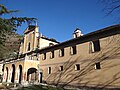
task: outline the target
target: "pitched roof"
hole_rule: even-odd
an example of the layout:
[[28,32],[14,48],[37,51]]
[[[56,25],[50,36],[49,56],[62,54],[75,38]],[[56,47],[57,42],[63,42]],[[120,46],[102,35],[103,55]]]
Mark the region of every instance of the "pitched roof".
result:
[[76,32],[77,30],[81,30],[77,27],[74,32]]
[[[120,33],[120,24],[116,25],[115,25],[104,28],[93,32],[87,34],[77,38],[71,39],[61,43],[57,44],[53,46],[47,47],[40,50],[42,50],[47,49],[58,46],[65,45],[72,42],[77,41],[79,41],[79,44],[81,42],[82,43],[86,41],[85,39],[88,39],[93,37],[94,36],[98,37],[94,39],[96,39],[109,36],[112,35],[114,35]],[[103,36],[103,34],[104,34],[104,35]]]
[[59,43],[61,42],[59,42],[55,39],[53,38],[41,37],[41,38],[54,42]]
[[35,29],[36,26],[32,25],[29,25],[25,31],[24,30],[24,34],[25,34]]
[[[55,48],[61,46],[66,46],[64,47],[69,46],[69,44],[73,42],[75,42],[79,43],[77,42],[82,43],[89,41],[91,41],[93,38],[94,36],[94,39],[104,38],[105,37],[113,35],[120,33],[120,24],[117,25],[115,25],[104,28],[93,32],[89,33],[77,38],[71,39],[61,43],[57,44],[53,46],[48,47],[38,50],[37,51],[38,52],[40,52],[46,50],[50,50],[51,48]],[[37,52],[35,51],[33,51],[33,52]],[[30,53],[32,53],[31,51]]]

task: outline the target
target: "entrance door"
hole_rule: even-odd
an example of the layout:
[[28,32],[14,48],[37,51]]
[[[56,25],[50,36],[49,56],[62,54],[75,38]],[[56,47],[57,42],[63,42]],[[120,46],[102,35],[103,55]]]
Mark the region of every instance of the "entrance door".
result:
[[42,83],[42,80],[43,74],[44,73],[40,72],[40,83]]

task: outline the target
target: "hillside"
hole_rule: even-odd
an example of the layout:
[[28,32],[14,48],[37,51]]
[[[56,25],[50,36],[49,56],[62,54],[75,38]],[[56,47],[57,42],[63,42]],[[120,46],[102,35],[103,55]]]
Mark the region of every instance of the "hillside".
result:
[[5,39],[3,43],[4,44],[0,44],[0,59],[8,58],[12,57],[11,58],[15,56],[13,55],[16,55],[19,50],[20,42],[23,38],[24,37],[14,32],[8,32],[6,35]]

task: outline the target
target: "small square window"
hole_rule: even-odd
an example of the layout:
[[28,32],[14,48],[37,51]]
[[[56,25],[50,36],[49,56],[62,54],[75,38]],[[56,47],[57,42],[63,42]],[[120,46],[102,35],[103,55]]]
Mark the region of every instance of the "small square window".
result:
[[100,62],[96,63],[95,64],[95,69],[101,69],[101,67]]
[[43,60],[47,59],[46,58],[46,53],[44,53],[43,56]]
[[51,74],[51,67],[48,67],[48,74]]
[[63,66],[61,66],[59,67],[60,71],[63,71]]
[[80,70],[80,64],[76,64],[75,66],[75,70]]
[[70,53],[73,55],[77,53],[76,46],[72,46],[70,49]]
[[60,49],[59,51],[59,55],[60,57],[64,56],[64,49]]
[[53,46],[54,44],[53,43],[49,43],[49,46]]
[[51,59],[54,58],[54,51],[53,51],[49,54],[51,54],[50,57]]
[[92,52],[92,53],[100,51],[100,41],[99,40],[95,40],[95,41],[90,42],[90,52]]

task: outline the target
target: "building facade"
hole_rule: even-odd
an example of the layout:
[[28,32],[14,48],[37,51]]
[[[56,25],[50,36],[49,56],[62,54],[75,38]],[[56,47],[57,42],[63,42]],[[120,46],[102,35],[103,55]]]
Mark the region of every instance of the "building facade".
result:
[[45,48],[52,45],[58,44],[59,42],[55,41],[57,40],[47,38],[39,33],[38,31],[38,27],[36,26],[29,26],[24,32],[24,39],[21,43],[20,49],[19,51],[19,55],[18,59],[9,59],[7,60],[6,58],[5,62],[1,62],[3,63],[4,73],[3,78],[3,82],[12,83],[23,83],[21,84],[27,83],[40,82],[40,79],[38,77],[40,76],[38,72],[39,60],[38,52],[37,54],[36,51],[42,48]]
[[105,87],[109,87],[120,88],[120,68],[119,70],[120,64],[120,25],[115,25],[84,35],[81,32],[78,28],[74,31],[73,36],[74,38],[70,40],[60,43],[58,42],[53,39],[49,39],[44,36],[43,35],[38,33],[38,27],[34,26],[29,26],[25,32],[24,40],[21,44],[20,51],[20,55],[19,59],[10,61],[5,63],[4,66],[4,71],[3,82],[14,82],[18,83],[33,82],[46,82],[44,83],[59,85],[64,86],[69,85],[76,86]]

